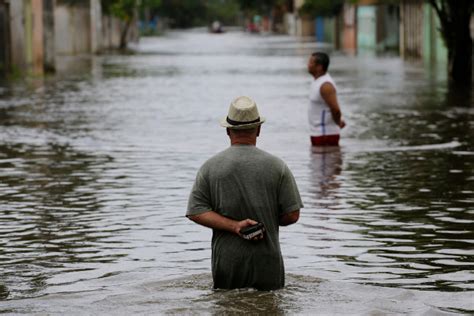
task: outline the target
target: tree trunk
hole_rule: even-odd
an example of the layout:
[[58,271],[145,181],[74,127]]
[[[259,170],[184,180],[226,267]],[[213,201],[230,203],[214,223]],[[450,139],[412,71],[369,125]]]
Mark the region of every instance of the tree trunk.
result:
[[127,45],[127,39],[128,31],[131,25],[132,20],[130,19],[128,19],[123,29],[122,30],[120,40],[120,44],[119,48],[122,49],[126,49]]
[[470,21],[471,13],[469,1],[470,0],[450,1],[450,9],[453,15],[452,20],[453,39],[450,46],[448,48],[449,71],[452,81],[457,85],[470,85],[472,78],[472,40],[470,34]]
[[431,5],[435,8],[441,23],[441,32],[446,44],[448,51],[448,57],[449,77],[453,86],[463,87],[470,87],[472,80],[472,40],[470,34],[470,20],[473,7],[472,0],[442,0],[440,4],[437,0],[430,0]]

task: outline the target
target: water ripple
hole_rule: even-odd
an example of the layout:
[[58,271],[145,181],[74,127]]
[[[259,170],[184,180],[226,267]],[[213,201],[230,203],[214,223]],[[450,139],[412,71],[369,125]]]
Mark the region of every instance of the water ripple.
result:
[[[340,87],[340,102],[348,123],[339,150],[319,151],[310,149],[306,126],[306,98],[309,80],[304,68],[308,53],[322,47],[287,37],[253,37],[240,33],[227,33],[218,42],[210,35],[197,32],[145,39],[136,54],[103,56],[78,61],[86,70],[86,74],[59,75],[31,87],[20,83],[0,89],[0,267],[3,277],[0,283],[0,299],[13,299],[51,295],[46,299],[63,307],[66,295],[80,306],[100,288],[110,292],[93,300],[100,306],[112,306],[124,297],[119,285],[134,283],[134,278],[120,279],[143,270],[159,282],[142,285],[137,295],[126,294],[131,311],[143,311],[142,304],[163,303],[162,312],[187,312],[182,303],[164,301],[159,295],[183,299],[182,288],[198,304],[197,313],[212,305],[216,313],[224,310],[220,302],[230,303],[234,294],[210,293],[210,277],[200,278],[209,271],[211,232],[187,220],[184,216],[188,194],[198,168],[207,158],[228,146],[228,139],[217,123],[233,97],[242,94],[253,96],[267,119],[258,146],[283,158],[293,171],[305,205],[299,224],[281,229],[282,250],[290,277],[285,294],[235,294],[239,301],[258,309],[255,298],[280,306],[273,311],[310,312],[314,296],[322,301],[322,314],[336,303],[359,300],[358,289],[372,297],[382,290],[370,291],[353,284],[341,292],[335,281],[430,291],[434,294],[403,292],[394,301],[416,305],[416,296],[445,298],[444,292],[459,296],[459,310],[468,310],[465,296],[473,291],[474,175],[473,111],[468,107],[451,105],[444,88],[445,78],[426,80],[424,69],[393,58],[371,58],[334,55],[331,70]],[[457,311],[456,307],[441,298],[439,308],[419,307],[412,309],[392,306],[388,310],[378,304],[370,312]],[[13,311],[49,311],[35,300]],[[166,283],[162,281],[191,272],[198,276]],[[348,304],[346,311],[369,312],[360,304]],[[230,304],[225,311],[248,311],[245,307]],[[140,291],[150,293],[159,288],[157,295],[141,300]],[[321,285],[320,279],[329,280],[328,285]],[[295,297],[301,305],[291,303]]]

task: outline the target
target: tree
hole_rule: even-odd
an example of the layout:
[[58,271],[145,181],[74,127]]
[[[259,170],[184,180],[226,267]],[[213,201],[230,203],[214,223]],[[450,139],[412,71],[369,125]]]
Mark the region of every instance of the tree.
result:
[[138,11],[144,8],[148,8],[153,9],[159,7],[161,4],[161,0],[101,0],[102,9],[105,14],[110,14],[115,16],[125,22],[125,26],[122,26],[120,40],[120,49],[125,49],[127,45],[127,40],[128,32],[133,21]]
[[186,28],[198,25],[202,25],[206,23],[207,9],[205,5],[204,1],[190,0],[163,0],[161,5],[157,13],[168,18],[171,26],[181,28]]
[[274,7],[274,6],[283,4],[287,1],[281,0],[238,0],[239,5],[242,11],[247,12],[266,13]]
[[300,10],[301,13],[310,15],[311,16],[333,16],[338,14],[341,10],[345,0],[306,0]]
[[225,25],[236,25],[237,19],[239,12],[239,6],[236,0],[207,0],[206,4],[207,8],[207,18],[208,16],[207,22],[212,23],[215,19],[221,22]]
[[474,9],[474,1],[470,0],[429,0],[429,2],[436,12],[440,20],[440,31],[447,47],[448,51],[448,70],[450,78],[456,86],[470,86],[472,79],[472,40],[470,34],[470,19]]

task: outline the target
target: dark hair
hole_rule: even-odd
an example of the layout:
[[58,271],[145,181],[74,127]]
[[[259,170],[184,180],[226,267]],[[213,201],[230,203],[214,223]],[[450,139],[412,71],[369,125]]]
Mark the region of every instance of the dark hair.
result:
[[229,129],[230,132],[236,135],[245,136],[243,135],[248,136],[253,134],[257,132],[258,127],[253,127],[255,128],[245,129]]
[[330,61],[329,57],[326,53],[320,52],[316,52],[311,55],[311,56],[315,58],[316,65],[317,64],[322,65],[324,71],[327,71],[329,66]]

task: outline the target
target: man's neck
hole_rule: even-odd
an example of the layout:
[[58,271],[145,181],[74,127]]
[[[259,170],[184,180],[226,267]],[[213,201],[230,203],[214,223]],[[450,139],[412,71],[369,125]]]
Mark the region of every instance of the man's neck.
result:
[[237,141],[231,141],[231,146],[238,145],[247,145],[256,146],[256,140],[255,142],[251,142]]
[[325,73],[321,73],[313,74],[313,76],[315,80],[321,77],[322,76],[323,76],[328,72],[323,72]]
[[240,138],[235,138],[231,139],[231,146],[238,145],[251,145],[256,146],[256,138],[254,137],[238,137]]

